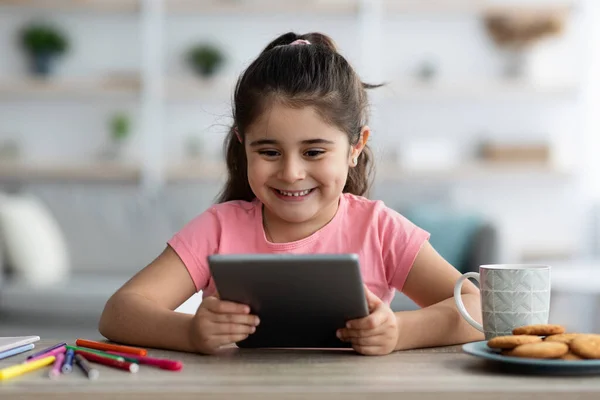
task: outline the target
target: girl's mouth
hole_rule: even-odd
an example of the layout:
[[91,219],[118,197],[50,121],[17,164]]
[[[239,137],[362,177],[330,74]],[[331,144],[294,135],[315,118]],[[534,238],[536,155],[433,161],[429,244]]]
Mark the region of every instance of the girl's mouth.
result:
[[316,188],[302,190],[288,191],[272,188],[272,189],[277,196],[277,197],[281,198],[285,200],[300,200],[305,198],[311,194],[314,190]]

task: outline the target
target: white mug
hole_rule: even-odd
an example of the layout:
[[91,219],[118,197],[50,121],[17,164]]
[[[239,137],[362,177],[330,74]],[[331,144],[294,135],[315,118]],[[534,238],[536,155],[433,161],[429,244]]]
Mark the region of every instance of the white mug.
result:
[[[544,265],[504,264],[480,266],[479,271],[466,273],[456,281],[454,291],[455,303],[460,313],[470,325],[484,333],[487,340],[497,336],[511,335],[514,328],[527,325],[548,323],[549,314],[551,285],[550,278],[550,267]],[[478,281],[480,285],[482,316],[483,325],[471,317],[465,308],[461,296],[461,290],[464,280],[472,278]]]

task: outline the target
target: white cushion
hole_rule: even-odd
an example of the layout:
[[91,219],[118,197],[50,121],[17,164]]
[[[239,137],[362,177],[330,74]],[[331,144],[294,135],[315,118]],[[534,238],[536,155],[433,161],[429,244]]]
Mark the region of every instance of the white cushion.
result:
[[15,279],[24,283],[34,286],[47,286],[66,280],[70,271],[69,255],[67,245],[58,223],[44,204],[36,198],[31,196],[3,195],[0,199],[0,225],[7,259],[13,270]]

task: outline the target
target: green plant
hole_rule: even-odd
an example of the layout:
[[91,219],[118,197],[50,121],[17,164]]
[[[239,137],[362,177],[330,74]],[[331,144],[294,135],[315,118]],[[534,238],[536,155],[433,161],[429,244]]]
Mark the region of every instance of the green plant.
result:
[[69,48],[69,42],[66,36],[61,31],[50,25],[39,23],[32,23],[24,28],[21,34],[20,38],[22,46],[31,54],[47,54],[60,55],[66,52]]
[[114,141],[118,142],[122,141],[128,137],[130,132],[130,119],[126,114],[122,113],[118,113],[113,116],[110,120],[110,130],[111,136]]
[[223,64],[225,60],[223,52],[216,46],[209,44],[199,44],[192,47],[187,54],[187,61],[196,72],[205,77],[212,76]]

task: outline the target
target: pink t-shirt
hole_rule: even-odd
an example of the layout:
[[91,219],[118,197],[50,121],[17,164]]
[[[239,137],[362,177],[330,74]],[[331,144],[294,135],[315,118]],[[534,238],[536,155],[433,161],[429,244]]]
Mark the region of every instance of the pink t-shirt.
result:
[[333,219],[325,226],[307,238],[287,243],[271,243],[266,239],[262,222],[262,204],[258,201],[233,201],[214,205],[191,221],[168,242],[184,263],[198,291],[203,290],[203,297],[214,295],[216,291],[207,263],[207,256],[214,254],[294,253],[299,254],[330,253],[358,253],[363,281],[372,292],[389,305],[397,288],[401,291],[418,252],[423,244],[429,237],[429,233],[416,226],[397,212],[385,206],[382,201],[375,201],[349,194],[343,194],[340,199],[339,207]]

